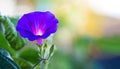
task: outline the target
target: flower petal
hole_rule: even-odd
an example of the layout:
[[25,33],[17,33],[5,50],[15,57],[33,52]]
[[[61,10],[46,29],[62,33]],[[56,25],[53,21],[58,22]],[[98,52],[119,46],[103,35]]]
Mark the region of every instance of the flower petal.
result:
[[49,34],[55,33],[57,31],[57,27],[58,26],[54,25],[52,26],[48,29],[46,30],[45,34],[41,36],[41,37],[45,39],[46,38],[49,36],[51,35]]
[[39,37],[32,34],[31,32],[23,30],[19,30],[21,36],[25,38],[27,38],[31,41],[38,39]]
[[23,16],[18,22],[18,24],[16,28],[17,31],[21,30],[25,30],[31,32],[31,29],[28,23],[29,23],[25,16]]

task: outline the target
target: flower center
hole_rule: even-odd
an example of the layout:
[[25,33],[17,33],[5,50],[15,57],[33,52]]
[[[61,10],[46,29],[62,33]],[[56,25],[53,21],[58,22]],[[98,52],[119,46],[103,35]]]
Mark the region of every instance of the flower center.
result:
[[43,35],[43,32],[40,30],[39,29],[36,33],[36,35]]

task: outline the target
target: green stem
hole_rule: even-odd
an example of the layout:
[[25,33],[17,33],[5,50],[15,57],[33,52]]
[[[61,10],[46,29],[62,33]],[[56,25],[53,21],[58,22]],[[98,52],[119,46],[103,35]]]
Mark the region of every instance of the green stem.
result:
[[43,60],[41,60],[37,62],[31,69],[33,69]]
[[47,61],[46,63],[47,60],[45,59],[40,63],[40,67],[42,68],[39,69],[47,69],[48,65]]
[[38,45],[39,53],[40,61],[35,64],[32,69],[34,69],[39,63],[40,65],[40,69],[47,69],[48,64],[47,59],[44,58],[45,53],[46,49],[43,48],[43,44],[42,46]]
[[46,59],[41,59],[40,61],[35,64],[32,68],[33,69],[39,64],[40,64],[40,69],[47,69],[48,64],[47,64],[46,60],[47,61]]

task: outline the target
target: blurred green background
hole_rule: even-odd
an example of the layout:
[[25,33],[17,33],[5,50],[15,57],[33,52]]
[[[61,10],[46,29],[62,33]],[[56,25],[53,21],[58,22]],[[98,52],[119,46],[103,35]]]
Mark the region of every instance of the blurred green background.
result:
[[[22,16],[25,13],[33,11],[50,11],[54,13],[59,20],[59,26],[58,30],[54,36],[54,38],[53,43],[56,44],[56,50],[54,55],[49,65],[48,69],[120,69],[120,19],[120,10],[119,6],[120,1],[118,0],[68,0],[0,0],[0,9],[1,15],[8,16],[11,21],[14,25],[15,28],[17,22],[18,16]],[[23,68],[25,69],[29,69],[30,66],[34,64],[37,60],[38,55],[35,55],[38,53],[35,46],[34,48],[32,45],[35,44],[30,42],[26,44],[27,40],[20,37],[17,37],[17,42],[19,42],[18,44],[14,42],[12,45],[12,38],[8,37],[6,33],[5,38],[0,38],[0,45],[8,44],[6,43],[2,43],[2,40],[6,40],[10,43],[11,47],[7,49],[5,48],[8,52],[10,48],[13,48],[16,52],[14,52],[19,54],[17,58],[16,59],[16,55],[14,59],[19,65],[19,62],[23,63]],[[19,36],[18,32],[16,36]],[[8,45],[10,44],[6,45],[4,46],[10,46]],[[18,58],[20,58],[19,60],[18,62]],[[25,66],[24,62],[26,62]],[[6,31],[9,32],[10,30]]]

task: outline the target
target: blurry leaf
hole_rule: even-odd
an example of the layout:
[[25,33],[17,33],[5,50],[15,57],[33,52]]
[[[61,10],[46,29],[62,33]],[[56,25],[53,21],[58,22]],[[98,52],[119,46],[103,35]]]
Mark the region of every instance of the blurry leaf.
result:
[[32,68],[32,64],[28,61],[25,60],[21,58],[14,58],[14,59],[19,66],[23,69],[31,69]]
[[19,16],[15,16],[17,17],[8,17],[15,26],[16,26],[19,18]]
[[[15,46],[13,47],[17,50],[21,48],[28,42],[27,39],[21,37],[17,31],[17,36],[16,40],[12,43],[10,44]],[[14,25],[16,27],[19,17],[18,16],[16,17],[9,17],[9,18]]]
[[4,35],[5,34],[5,30],[3,25],[4,24],[0,23],[0,33],[1,31]]
[[[20,69],[14,61],[13,61],[8,57],[9,53],[2,49],[0,49],[0,69]],[[6,67],[6,65],[7,65],[7,66]]]
[[2,48],[8,51],[8,53],[9,51],[11,55],[14,55],[15,53],[15,51],[11,48],[9,44],[1,32],[0,33],[0,48]]
[[5,29],[5,35],[7,39],[11,42],[12,42],[11,39],[13,39],[14,37],[14,40],[17,36],[17,32],[14,25],[9,18],[8,18],[4,16],[0,16],[0,22],[4,25]]
[[17,36],[15,40],[13,41],[15,42],[11,42],[12,48],[15,48],[13,49],[18,50],[25,46],[25,44],[29,41],[27,39],[23,38],[18,34],[20,33],[17,33]]
[[[10,45],[13,49],[18,50],[22,48],[27,42],[27,40],[22,38],[19,34],[20,33],[17,33],[16,29],[15,25],[16,26],[18,18],[16,17],[17,18],[12,17],[14,18],[10,17],[0,16],[0,22],[4,25],[5,31],[5,37],[8,41]],[[14,22],[15,22],[15,23],[14,24]]]
[[97,40],[96,39],[97,46],[98,44],[103,51],[113,54],[112,53],[116,54],[115,53],[117,54],[120,53],[120,36],[110,36],[108,37],[104,37]]
[[38,53],[40,53],[36,50],[32,48],[26,48],[28,49],[24,49],[21,53],[20,51],[20,57],[25,60],[28,61],[29,61],[34,64],[35,63],[39,60],[39,56]]
[[0,49],[0,53],[9,58],[12,60],[12,58],[8,52],[1,48]]
[[79,45],[79,47],[82,46],[88,46],[89,43],[90,45],[91,41],[92,43],[94,38],[87,36],[82,36],[78,38],[75,40],[75,45]]

